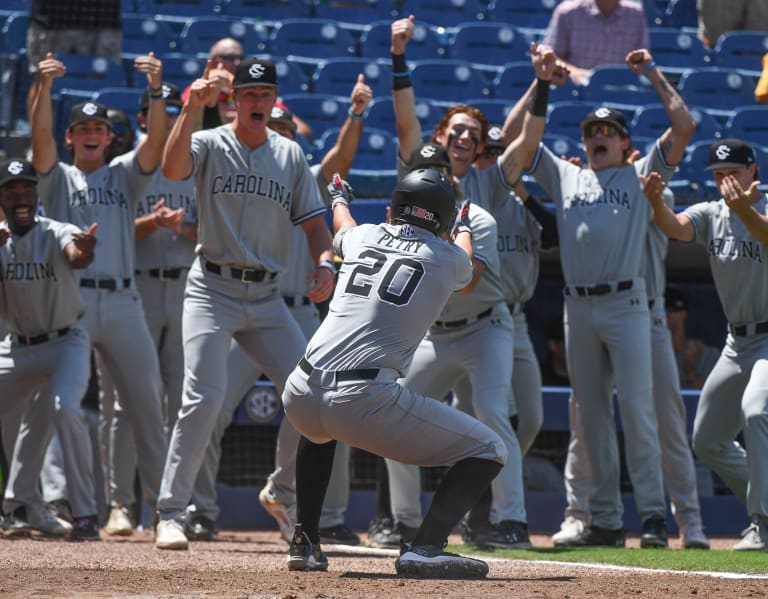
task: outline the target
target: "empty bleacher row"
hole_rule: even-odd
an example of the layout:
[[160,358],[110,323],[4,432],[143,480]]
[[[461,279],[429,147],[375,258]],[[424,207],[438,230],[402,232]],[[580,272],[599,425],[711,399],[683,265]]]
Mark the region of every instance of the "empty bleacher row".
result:
[[[483,110],[492,122],[500,122],[531,81],[532,73],[527,54],[531,42],[540,40],[557,0],[530,0],[510,2],[475,0],[394,1],[364,0],[337,6],[335,2],[294,0],[123,0],[123,59],[121,65],[99,56],[58,56],[67,66],[67,76],[54,84],[56,121],[61,127],[71,106],[90,97],[134,115],[145,78],[134,77],[133,62],[136,55],[152,50],[163,59],[165,79],[183,87],[202,73],[211,44],[223,37],[236,37],[249,54],[269,56],[277,63],[283,101],[314,128],[314,142],[301,141],[311,161],[319,160],[346,117],[346,105],[356,72],[362,72],[375,94],[352,175],[362,195],[386,195],[394,179],[396,138],[390,93],[389,29],[392,19],[414,12],[418,18],[416,35],[407,48],[422,129],[427,136],[447,105],[463,100]],[[732,32],[721,37],[715,49],[706,49],[695,35],[695,0],[646,3],[653,56],[684,96],[699,124],[694,143],[704,145],[721,136],[736,135],[768,148],[768,107],[755,105],[753,92],[760,72],[762,55],[768,51],[768,32]],[[577,87],[570,83],[552,91],[546,141],[558,154],[580,154],[579,121],[594,104],[607,103],[626,111],[636,147],[644,150],[669,123],[649,82],[620,66],[597,67],[587,86]],[[3,70],[0,100],[0,129],[8,132],[24,122],[28,78],[25,54],[27,15],[10,9],[11,2],[0,2],[0,59]],[[693,145],[675,185],[684,198],[697,199],[708,185]]]

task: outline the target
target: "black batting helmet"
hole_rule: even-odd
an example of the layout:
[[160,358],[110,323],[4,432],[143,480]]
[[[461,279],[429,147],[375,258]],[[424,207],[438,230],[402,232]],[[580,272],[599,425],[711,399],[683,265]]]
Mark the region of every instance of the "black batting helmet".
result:
[[455,216],[456,208],[456,194],[450,181],[436,169],[429,168],[414,170],[403,177],[396,186],[393,193],[391,205],[391,213],[393,221],[409,223],[427,230],[439,235],[446,233]]

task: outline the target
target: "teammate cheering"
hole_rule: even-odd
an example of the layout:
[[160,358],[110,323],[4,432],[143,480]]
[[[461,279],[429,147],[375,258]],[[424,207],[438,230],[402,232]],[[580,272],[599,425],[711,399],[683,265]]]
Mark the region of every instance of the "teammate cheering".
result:
[[[643,185],[653,208],[654,222],[670,237],[683,241],[701,243],[709,248],[709,260],[715,285],[729,324],[725,346],[719,360],[707,378],[702,389],[695,418],[692,443],[695,453],[720,476],[739,499],[745,504],[752,521],[734,550],[768,550],[768,478],[763,460],[768,451],[768,394],[766,388],[765,360],[768,356],[768,275],[764,260],[768,247],[768,204],[765,194],[758,192],[757,170],[754,149],[742,140],[727,137],[711,145],[707,170],[711,171],[722,197],[720,201],[698,203],[676,215],[660,197],[664,180],[656,173],[651,173]],[[739,432],[743,432],[745,447],[734,441]]]
[[238,115],[231,124],[192,133],[214,88],[206,77],[214,64],[209,60],[204,76],[192,83],[189,99],[172,130],[163,157],[163,172],[169,179],[185,179],[194,175],[199,222],[198,256],[189,272],[183,308],[183,332],[185,375],[182,405],[171,439],[158,506],[159,519],[155,543],[159,549],[187,549],[188,541],[181,521],[226,393],[226,362],[233,337],[282,392],[283,383],[302,353],[307,342],[277,290],[277,274],[287,266],[292,226],[300,225],[305,232],[314,264],[309,299],[318,302],[327,299],[333,289],[335,270],[332,260],[331,238],[324,215],[326,209],[305,157],[299,145],[268,129],[267,123],[277,97],[277,75],[273,62],[251,58],[238,64],[232,87]]
[[489,570],[485,562],[442,551],[452,527],[497,474],[508,454],[499,436],[477,420],[399,385],[396,378],[403,376],[421,338],[449,296],[471,282],[472,264],[462,247],[471,252],[470,235],[465,215],[456,235],[456,246],[439,238],[448,232],[455,214],[455,193],[451,182],[433,168],[410,172],[394,189],[391,208],[393,224],[357,226],[349,211],[342,180],[333,183],[334,249],[344,260],[328,314],[287,382],[283,398],[287,416],[303,436],[299,443],[296,468],[297,526],[288,557],[289,570],[327,570],[328,564],[319,544],[319,516],[332,464],[336,439],[398,461],[425,466],[451,465],[413,542],[403,547],[395,565],[399,574],[422,576],[484,576]]
[[593,110],[581,124],[588,169],[558,158],[542,145],[529,170],[555,202],[565,287],[565,338],[569,373],[584,430],[584,443],[592,470],[594,489],[590,500],[591,524],[569,544],[624,546],[623,505],[620,497],[618,458],[612,402],[612,386],[614,374],[626,440],[627,460],[638,510],[643,520],[644,546],[666,545],[665,517],[666,513],[657,428],[652,392],[650,322],[643,267],[645,249],[651,213],[637,176],[657,169],[669,180],[696,127],[683,100],[656,66],[649,51],[643,49],[630,52],[625,59],[632,72],[649,77],[666,108],[671,124],[647,155],[630,166],[625,162],[632,146],[623,113],[603,106]]

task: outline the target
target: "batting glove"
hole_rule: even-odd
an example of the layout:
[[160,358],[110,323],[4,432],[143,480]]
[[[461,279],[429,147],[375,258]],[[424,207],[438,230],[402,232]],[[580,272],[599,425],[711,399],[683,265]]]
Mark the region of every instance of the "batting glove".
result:
[[353,190],[349,183],[340,177],[339,173],[335,173],[327,187],[328,192],[331,197],[331,205],[332,211],[338,203],[344,204],[348,206],[354,198]]
[[454,240],[460,232],[466,232],[470,234],[472,233],[470,225],[469,212],[469,207],[471,202],[469,199],[465,199],[462,203],[458,212],[458,214],[454,223],[454,228],[452,233],[452,237]]

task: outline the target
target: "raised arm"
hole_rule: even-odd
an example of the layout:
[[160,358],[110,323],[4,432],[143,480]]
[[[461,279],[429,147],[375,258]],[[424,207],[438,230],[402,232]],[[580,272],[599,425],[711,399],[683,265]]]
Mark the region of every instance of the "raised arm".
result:
[[644,192],[652,207],[654,222],[664,234],[671,238],[686,242],[693,241],[695,233],[691,220],[684,213],[677,214],[664,202],[662,194],[666,184],[658,173],[652,172],[646,177],[640,176]]
[[372,89],[365,82],[363,74],[359,74],[350,98],[350,106],[347,117],[339,132],[336,143],[324,156],[321,163],[322,174],[327,183],[331,183],[336,172],[343,178],[347,176],[358,148],[362,133],[364,120],[364,114],[373,96]]
[[147,135],[139,142],[136,152],[136,156],[142,171],[149,174],[154,171],[160,163],[167,134],[167,127],[165,105],[165,100],[162,89],[162,63],[151,51],[148,55],[137,57],[134,62],[134,68],[139,72],[145,74],[150,88],[150,101],[147,116]]
[[32,100],[30,117],[31,131],[32,163],[37,171],[44,174],[50,172],[57,160],[57,148],[53,133],[53,121],[51,95],[52,86],[54,79],[64,76],[66,69],[62,62],[53,58],[53,54],[49,52],[44,60],[38,62],[39,84],[37,92]]
[[531,99],[524,116],[522,128],[519,135],[514,138],[507,146],[500,158],[500,164],[507,182],[514,184],[520,176],[522,170],[529,167],[538,149],[543,133],[546,122],[549,86],[555,71],[557,60],[553,51],[546,46],[538,46],[532,42],[531,47],[531,57],[532,65],[536,74],[536,79],[531,94]]
[[654,87],[661,100],[670,119],[670,128],[665,131],[660,138],[665,159],[669,164],[676,165],[683,159],[687,147],[696,130],[696,124],[683,99],[677,91],[669,82],[658,67],[647,49],[639,49],[628,53],[625,61],[629,69],[639,75],[646,76]]
[[762,243],[768,243],[768,218],[754,208],[754,203],[760,198],[761,193],[758,189],[759,181],[753,181],[748,189],[745,191],[736,177],[729,175],[723,178],[720,186],[720,190],[726,203],[745,225],[754,238]]
[[411,15],[406,18],[394,21],[391,26],[391,48],[393,79],[393,101],[399,145],[399,152],[402,159],[406,160],[410,157],[412,152],[422,144],[422,133],[420,123],[416,114],[415,95],[411,82],[405,56],[405,50],[409,40],[413,37],[415,16]]
[[193,166],[191,151],[191,136],[197,125],[202,122],[202,116],[206,103],[215,92],[214,87],[207,78],[214,62],[209,59],[202,78],[195,80],[192,84],[187,102],[182,108],[181,112],[168,137],[162,157],[162,166],[164,177],[173,180],[182,180],[187,178],[192,174]]

